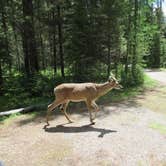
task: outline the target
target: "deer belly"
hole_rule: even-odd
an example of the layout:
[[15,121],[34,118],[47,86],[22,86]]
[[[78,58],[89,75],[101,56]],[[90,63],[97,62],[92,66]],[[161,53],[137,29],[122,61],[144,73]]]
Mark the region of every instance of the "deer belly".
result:
[[78,102],[85,101],[85,99],[71,99],[70,101],[74,102]]
[[81,96],[72,96],[69,100],[73,102],[76,102],[85,101],[85,97]]

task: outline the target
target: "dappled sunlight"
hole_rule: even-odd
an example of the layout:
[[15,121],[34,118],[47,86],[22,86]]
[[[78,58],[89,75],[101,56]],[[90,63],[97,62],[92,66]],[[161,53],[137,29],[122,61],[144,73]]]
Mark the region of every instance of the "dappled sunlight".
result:
[[159,87],[156,89],[152,91],[150,91],[145,94],[143,99],[137,99],[137,101],[140,105],[149,109],[156,112],[161,113],[165,115],[166,115],[166,91],[165,87],[161,87],[163,86]]

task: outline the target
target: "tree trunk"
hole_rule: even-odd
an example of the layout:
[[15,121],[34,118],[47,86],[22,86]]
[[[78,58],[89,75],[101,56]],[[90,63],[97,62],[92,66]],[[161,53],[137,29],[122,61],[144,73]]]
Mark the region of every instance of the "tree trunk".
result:
[[107,50],[108,48],[107,59],[107,79],[110,75],[111,67],[111,49],[109,44],[108,46]]
[[3,82],[2,69],[2,61],[0,59],[0,95],[4,94],[3,93]]
[[[131,51],[130,49],[131,47],[130,37],[131,25],[131,11],[129,11],[128,19],[128,23],[127,32],[128,30],[127,35],[127,48],[125,60],[125,73],[127,79],[128,69],[128,61],[129,55]],[[130,8],[131,10],[131,5]]]
[[35,2],[37,7],[36,8],[37,12],[35,13],[37,13],[38,23],[38,31],[36,32],[38,37],[38,44],[37,46],[39,51],[38,53],[40,58],[39,59],[39,63],[41,59],[41,69],[45,70],[46,66],[45,65],[45,50],[43,36],[42,37],[43,33],[43,27],[42,20],[41,11],[42,1],[40,0],[36,0],[36,2]]
[[23,44],[24,58],[26,74],[29,76],[29,74],[33,74],[39,70],[38,60],[38,56],[37,52],[36,43],[34,27],[33,14],[33,7],[32,0],[22,0],[23,8],[23,14],[24,18],[23,29],[22,36]]
[[63,46],[63,38],[62,27],[62,23],[61,10],[60,5],[57,5],[57,9],[58,19],[58,33],[59,43],[59,47],[60,61],[61,73],[62,77],[65,77],[64,70],[64,59],[63,48],[62,44]]
[[38,33],[40,33],[39,36],[40,44],[41,54],[42,68],[43,69],[45,70],[46,66],[45,63],[45,56],[44,52],[45,54],[44,47],[44,46],[41,32]]
[[108,32],[107,36],[108,34],[107,45],[107,51],[108,49],[107,56],[107,79],[110,75],[111,67],[111,40],[110,27],[110,23],[111,25],[110,21],[111,22],[109,18],[107,24],[108,24],[107,27],[108,25],[107,29],[108,27],[107,32],[108,30],[107,34]]
[[6,17],[5,5],[3,6],[2,4],[1,9],[2,22],[2,26],[3,30],[5,37],[4,35],[5,44],[5,48],[7,63],[9,65],[9,69],[11,72],[11,67],[12,63],[11,65],[11,60],[9,48],[8,34],[7,23],[6,25],[7,20],[6,19],[7,15]]
[[57,72],[57,60],[56,53],[57,55],[56,51],[57,53],[56,44],[56,23],[55,25],[56,20],[55,15],[55,11],[52,12],[54,25],[53,28],[53,59],[54,73],[55,75]]
[[137,58],[137,28],[138,14],[138,0],[135,0],[134,7],[134,32],[133,41],[134,39],[133,44],[133,50],[132,65],[132,74],[133,78],[137,78],[136,77],[135,73],[136,75],[136,70]]
[[16,65],[17,63],[16,67],[17,65],[17,70],[20,71],[21,71],[21,62],[20,57],[21,59],[19,50],[18,35],[16,29],[16,22],[15,21],[16,17],[13,15],[15,15],[14,4],[13,2],[11,8],[12,12],[12,16],[11,16],[13,21],[12,22],[12,27],[14,36],[15,44],[16,58],[17,60]]

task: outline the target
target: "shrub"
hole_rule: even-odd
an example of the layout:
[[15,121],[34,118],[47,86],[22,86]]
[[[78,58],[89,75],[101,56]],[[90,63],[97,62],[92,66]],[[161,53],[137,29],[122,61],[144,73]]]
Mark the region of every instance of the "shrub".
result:
[[130,67],[128,70],[127,76],[124,70],[121,70],[121,82],[124,87],[136,86],[139,85],[143,84],[144,80],[144,75],[143,70],[138,64],[133,72]]

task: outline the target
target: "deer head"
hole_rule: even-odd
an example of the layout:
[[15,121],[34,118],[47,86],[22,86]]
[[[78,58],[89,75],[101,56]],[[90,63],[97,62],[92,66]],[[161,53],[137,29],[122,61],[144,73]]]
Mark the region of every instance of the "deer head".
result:
[[122,89],[123,87],[123,86],[119,84],[119,82],[111,72],[111,75],[109,77],[108,82],[110,82],[110,83],[114,89]]

